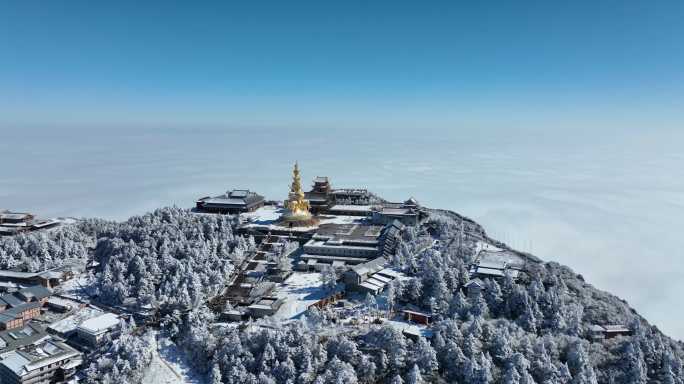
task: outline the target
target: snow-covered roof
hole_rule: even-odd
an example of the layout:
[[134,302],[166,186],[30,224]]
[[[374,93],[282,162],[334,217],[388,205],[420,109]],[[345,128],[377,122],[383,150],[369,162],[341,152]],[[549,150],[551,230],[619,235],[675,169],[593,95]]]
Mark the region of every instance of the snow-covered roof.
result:
[[377,211],[385,215],[403,216],[406,215],[415,215],[416,213],[413,209],[409,208],[402,207],[398,208],[386,207],[382,207]]
[[505,263],[506,267],[519,269],[524,267],[525,263],[525,259],[511,251],[503,250],[488,244],[482,244],[483,248],[479,251],[477,259],[480,265],[492,263],[492,265],[500,265]]
[[606,331],[607,332],[630,332],[631,330],[627,326],[620,324],[616,324],[618,325],[603,325],[603,327]]
[[423,316],[427,317],[431,317],[431,315],[427,313],[423,312],[415,311],[407,309],[404,309],[400,312],[404,313],[408,313],[409,314]]
[[69,308],[78,306],[78,303],[74,301],[65,299],[63,298],[52,296],[54,297],[50,297],[47,301],[48,305],[51,305],[62,308]]
[[28,287],[19,290],[19,294],[26,298],[35,298],[36,300],[40,300],[44,298],[52,296],[52,291],[49,289],[40,285],[36,285]]
[[[314,247],[327,248],[332,247],[336,249],[360,250],[371,251],[375,251],[379,250],[375,247],[354,245],[356,244],[347,245],[344,240],[336,239],[338,240],[320,240],[310,239],[304,246],[306,251],[310,252],[312,250],[307,250],[306,248]],[[354,242],[360,243],[361,241],[355,241]]]
[[7,350],[3,352],[16,349],[19,347],[39,342],[47,337],[48,337],[45,331],[37,322],[30,321],[25,323],[23,327],[0,332],[0,350]]
[[368,282],[364,282],[360,284],[360,286],[372,291],[379,291],[383,288],[378,286],[377,286]]
[[352,205],[338,204],[331,207],[329,211],[343,211],[364,212],[370,212],[371,210],[371,206],[369,205]]
[[17,297],[13,294],[8,293],[1,296],[0,295],[0,300],[5,303],[11,307],[16,307],[21,305],[25,303],[25,302]]
[[366,262],[367,258],[360,257],[338,256],[328,255],[306,254],[302,254],[300,257],[304,260],[318,260],[333,261],[337,260],[347,262],[350,264],[356,264]]
[[480,275],[484,275],[498,277],[504,277],[505,275],[503,271],[504,270],[499,269],[483,267],[480,267],[476,268],[476,273]]
[[53,323],[47,328],[53,331],[64,335],[69,333],[75,331],[79,324],[86,320],[103,314],[102,310],[92,307],[86,307],[77,311],[76,313],[56,322]]
[[198,201],[206,206],[249,206],[264,200],[264,198],[256,193],[249,190],[231,190],[233,191],[228,191],[224,194],[219,196],[203,198]]
[[505,277],[506,273],[510,274],[513,279],[517,278],[519,274],[519,270],[515,269],[506,269],[504,270],[496,268],[478,267],[474,267],[473,272],[477,275],[487,276],[496,278]]
[[93,334],[97,334],[108,331],[110,329],[119,325],[121,321],[118,315],[111,313],[107,313],[100,315],[82,322],[78,328],[78,330],[89,333]]
[[64,273],[60,271],[47,271],[39,273],[40,277],[47,279],[59,279],[63,277],[64,275]]
[[387,284],[384,281],[376,279],[373,277],[372,277],[365,281],[365,282],[379,287],[380,288],[385,288],[383,287]]
[[42,220],[34,223],[31,225],[35,228],[41,228],[57,224],[59,224],[62,222],[59,220],[53,219],[49,219],[47,220]]
[[472,286],[476,286],[482,288],[484,288],[484,282],[481,280],[476,278],[476,279],[471,280],[467,283],[465,285],[466,288],[468,288]]
[[11,352],[4,356],[6,357],[0,362],[13,372],[19,376],[21,376],[23,371],[25,371],[24,367],[31,361],[16,351]]
[[378,273],[372,275],[372,278],[376,280],[383,281],[381,282],[388,283],[390,282],[394,279]]
[[35,277],[39,275],[38,273],[30,272],[11,271],[9,270],[0,270],[0,278],[8,278],[29,279]]
[[1,281],[0,282],[0,288],[5,291],[7,291],[17,289],[21,287],[19,284],[11,282]]
[[431,338],[433,334],[432,330],[426,327],[399,321],[391,320],[386,320],[385,324],[389,325],[403,333],[414,335],[419,335],[427,338]]
[[[34,346],[29,349],[26,348],[13,351],[4,355],[4,359],[0,363],[4,365],[18,376],[23,377],[37,370],[54,363],[62,360],[80,356],[80,352],[65,344],[52,339],[48,339],[40,344]],[[76,361],[80,364],[80,358]]]
[[0,213],[0,219],[9,220],[25,220],[31,218],[31,215],[27,213]]
[[369,273],[375,273],[380,271],[384,269],[384,264],[387,262],[385,258],[379,257],[364,263],[355,266],[351,268],[357,274],[361,275]]
[[478,264],[480,268],[485,268],[498,269],[502,270],[506,268],[506,263],[505,261],[497,260],[483,260]]
[[28,222],[5,222],[1,224],[0,225],[0,226],[10,228],[25,228],[30,226],[32,224]]
[[413,197],[411,197],[405,201],[404,204],[409,205],[419,205],[418,201]]
[[402,277],[403,275],[402,273],[390,268],[386,268],[376,273],[379,275],[390,277],[394,279],[396,279]]
[[210,198],[203,201],[207,204],[221,204],[240,205],[244,205],[245,203],[243,199],[232,198],[228,197],[213,197],[215,198]]
[[243,198],[248,196],[249,194],[249,190],[233,190],[226,193],[232,198]]

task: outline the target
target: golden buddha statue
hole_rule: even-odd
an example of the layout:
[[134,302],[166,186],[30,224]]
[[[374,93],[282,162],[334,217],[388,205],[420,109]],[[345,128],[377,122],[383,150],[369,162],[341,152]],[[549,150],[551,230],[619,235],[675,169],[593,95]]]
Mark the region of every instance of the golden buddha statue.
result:
[[296,161],[293,171],[293,179],[287,201],[285,203],[285,207],[287,210],[283,217],[285,220],[292,221],[307,220],[311,219],[311,214],[309,211],[309,201],[304,198],[305,196],[301,188],[301,179],[298,164]]

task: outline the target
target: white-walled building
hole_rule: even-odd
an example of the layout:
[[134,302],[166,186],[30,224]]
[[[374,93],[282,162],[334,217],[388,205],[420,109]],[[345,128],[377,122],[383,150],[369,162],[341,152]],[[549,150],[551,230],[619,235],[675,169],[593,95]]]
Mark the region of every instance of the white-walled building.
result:
[[109,334],[117,333],[121,330],[122,320],[118,315],[111,313],[105,313],[103,314],[86,320],[79,325],[76,330],[78,337],[83,343],[92,347],[98,346],[105,336]]

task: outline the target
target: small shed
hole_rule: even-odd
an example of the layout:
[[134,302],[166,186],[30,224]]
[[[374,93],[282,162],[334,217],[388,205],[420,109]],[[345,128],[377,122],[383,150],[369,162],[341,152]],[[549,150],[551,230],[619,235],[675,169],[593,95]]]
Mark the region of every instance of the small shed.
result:
[[281,298],[273,297],[262,297],[257,303],[253,304],[248,307],[249,314],[253,317],[257,318],[266,316],[270,316],[276,313],[285,301]]
[[226,320],[229,321],[242,321],[244,318],[245,314],[243,310],[236,309],[232,309],[224,312],[221,314],[221,318]]
[[431,319],[431,315],[421,312],[409,310],[401,310],[404,315],[406,320],[408,321],[417,323],[427,325],[429,324]]
[[477,298],[485,288],[484,282],[478,278],[471,280],[465,284],[465,288],[467,293],[468,298]]
[[630,328],[622,324],[616,324],[602,325],[594,324],[589,327],[590,336],[595,340],[610,339],[619,336],[625,336],[633,334]]

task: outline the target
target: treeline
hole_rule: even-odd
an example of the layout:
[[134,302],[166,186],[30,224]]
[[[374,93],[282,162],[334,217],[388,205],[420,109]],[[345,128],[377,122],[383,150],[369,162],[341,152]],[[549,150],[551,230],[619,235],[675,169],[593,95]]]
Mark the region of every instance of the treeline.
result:
[[431,341],[423,337],[408,338],[396,328],[389,326],[353,331],[325,321],[323,315],[308,313],[309,317],[286,325],[257,322],[244,327],[211,327],[215,316],[207,310],[197,309],[179,319],[179,324],[167,328],[174,330],[178,345],[183,346],[198,371],[207,374],[212,383],[249,384],[417,383],[454,383],[475,384],[496,383],[517,384],[547,383],[570,384],[621,383],[663,383],[682,384],[681,348],[652,328],[640,328],[632,337],[621,337],[601,343],[592,343],[580,337],[561,334],[540,335],[528,332],[514,321],[473,316],[466,320],[448,319],[438,321],[434,326]]
[[94,246],[94,238],[82,231],[75,225],[65,225],[46,231],[24,233],[14,236],[0,237],[0,269],[10,269],[17,268],[31,272],[35,272],[61,266],[70,261],[85,263],[88,257],[89,249]]

